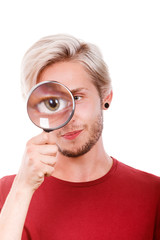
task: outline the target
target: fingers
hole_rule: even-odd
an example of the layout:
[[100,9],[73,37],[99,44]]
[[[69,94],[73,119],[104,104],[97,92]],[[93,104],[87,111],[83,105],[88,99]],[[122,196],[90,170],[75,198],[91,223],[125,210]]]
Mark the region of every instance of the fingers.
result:
[[28,189],[28,187],[33,191],[34,191],[41,185],[44,180],[44,177],[53,175],[54,169],[54,167],[56,163],[56,156],[58,149],[56,145],[54,140],[53,133],[49,133],[43,132],[42,133],[34,137],[30,140],[28,142],[26,145],[25,153],[24,154],[22,163],[18,174],[19,184],[23,183]]
[[[54,156],[56,156],[58,149],[59,148],[55,145],[51,145],[45,144],[47,145],[42,145],[38,146],[40,145],[35,145],[34,147],[34,151],[37,152],[38,152],[43,155]],[[31,147],[32,149],[32,146]]]
[[44,176],[47,177],[52,176],[54,171],[54,167],[50,166],[46,166],[44,172]]
[[55,143],[53,136],[48,133],[44,132],[42,132],[42,133],[34,137],[27,142],[26,147],[26,151],[31,154],[36,153],[34,154],[38,153],[44,155],[52,156],[56,156],[58,149],[57,145]]
[[28,144],[28,146],[26,148],[25,155],[26,155],[28,160],[30,163],[30,165],[38,164],[38,162],[40,162],[47,165],[54,166],[56,162],[56,158],[58,147],[55,145],[50,145],[46,144],[44,145],[40,145]]
[[41,163],[46,164],[44,165],[48,165],[52,167],[54,166],[56,162],[56,158],[51,156],[49,156],[41,155],[39,158]]
[[50,144],[55,144],[55,140],[53,134],[51,133],[53,132],[49,133],[43,131],[42,133],[30,139],[28,142],[29,146],[31,144],[39,145]]
[[54,172],[54,167],[52,166],[41,163],[41,168],[39,164],[39,166],[37,166],[36,172],[37,178],[38,176],[37,180],[39,180],[39,179],[43,181],[44,179],[44,177],[52,176]]

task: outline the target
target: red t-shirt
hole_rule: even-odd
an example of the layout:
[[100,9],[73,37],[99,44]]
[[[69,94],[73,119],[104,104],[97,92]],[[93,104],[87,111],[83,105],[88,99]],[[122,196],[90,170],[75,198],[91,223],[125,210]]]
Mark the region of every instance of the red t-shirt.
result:
[[[47,177],[43,183],[34,194],[32,199],[30,205],[25,223],[22,239],[43,240],[130,240],[160,240],[160,178],[156,176],[134,169],[114,159],[113,165],[110,171],[104,176],[96,180],[88,182],[78,183],[69,182],[57,179],[53,177]],[[0,180],[0,208],[1,208],[12,184],[14,176],[5,177]]]

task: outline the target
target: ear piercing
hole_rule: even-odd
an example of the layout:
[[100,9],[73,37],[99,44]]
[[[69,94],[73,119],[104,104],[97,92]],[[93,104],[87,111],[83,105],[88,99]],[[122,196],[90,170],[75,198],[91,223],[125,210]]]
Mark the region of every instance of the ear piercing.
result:
[[105,103],[104,106],[106,109],[109,108],[109,103]]

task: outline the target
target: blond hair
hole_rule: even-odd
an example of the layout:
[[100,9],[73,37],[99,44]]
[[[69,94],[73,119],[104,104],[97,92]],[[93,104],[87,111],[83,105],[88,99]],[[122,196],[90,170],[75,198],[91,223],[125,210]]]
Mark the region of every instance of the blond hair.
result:
[[108,69],[97,46],[90,43],[86,43],[69,35],[59,34],[57,35],[53,35],[45,37],[36,42],[26,53],[23,58],[21,68],[21,79],[22,93],[24,97],[26,97],[31,88],[37,83],[38,76],[43,69],[47,66],[54,63],[64,61],[73,61],[80,62],[85,68],[91,77],[101,97],[103,96],[103,93],[107,91],[109,93],[111,89],[111,80],[108,71]]

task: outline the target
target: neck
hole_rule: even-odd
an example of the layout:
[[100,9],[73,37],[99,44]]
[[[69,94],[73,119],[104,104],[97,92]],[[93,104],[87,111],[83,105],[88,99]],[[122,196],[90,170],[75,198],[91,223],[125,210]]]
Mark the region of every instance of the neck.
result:
[[62,154],[58,152],[57,157],[57,162],[55,167],[55,171],[53,175],[55,177],[66,181],[77,182],[85,182],[94,180],[99,178],[105,175],[110,169],[112,165],[112,159],[105,153],[102,141],[102,138],[100,138],[93,148],[87,153],[79,157],[74,158],[63,156]]

